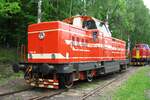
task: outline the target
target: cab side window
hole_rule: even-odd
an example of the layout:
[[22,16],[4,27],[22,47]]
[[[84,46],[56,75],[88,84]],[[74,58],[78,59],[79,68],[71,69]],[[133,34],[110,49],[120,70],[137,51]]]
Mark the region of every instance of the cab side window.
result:
[[94,20],[90,20],[88,21],[83,21],[83,28],[90,29],[97,29],[96,25]]
[[96,25],[98,29],[102,32],[103,32],[104,36],[111,37],[111,33],[109,29],[107,24],[100,22],[96,22]]

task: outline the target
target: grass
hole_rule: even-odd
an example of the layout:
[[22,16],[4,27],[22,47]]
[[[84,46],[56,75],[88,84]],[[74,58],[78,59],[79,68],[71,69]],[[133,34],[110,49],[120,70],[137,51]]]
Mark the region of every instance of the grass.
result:
[[149,90],[150,90],[150,67],[143,67],[127,80],[127,82],[122,85],[116,92],[113,97],[113,100],[149,100],[150,98],[148,99],[146,96],[146,91]]
[[13,72],[11,67],[12,65],[12,63],[17,62],[17,54],[15,49],[13,48],[8,48],[10,49],[6,48],[0,48],[0,84],[4,84],[5,83],[9,80],[21,77],[23,77],[22,73],[15,73]]
[[6,48],[0,48],[0,63],[12,63],[16,61],[17,59],[17,54],[15,49],[13,48],[8,48],[10,49]]
[[14,78],[19,78],[23,77],[23,74],[21,73],[15,73],[13,72],[11,66],[13,65],[9,64],[0,64],[0,84],[4,84],[5,83],[9,80],[16,79]]
[[4,78],[0,78],[0,85],[6,84],[9,80],[15,80],[13,79],[23,78],[23,73],[19,72],[20,73],[13,73],[10,77]]

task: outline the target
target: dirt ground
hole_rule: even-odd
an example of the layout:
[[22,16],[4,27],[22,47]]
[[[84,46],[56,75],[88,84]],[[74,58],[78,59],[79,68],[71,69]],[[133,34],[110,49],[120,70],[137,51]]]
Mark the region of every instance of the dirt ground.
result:
[[16,74],[12,71],[11,64],[0,64],[0,94],[6,92],[17,90],[22,89],[27,87],[27,85],[26,85],[24,80],[23,77],[18,77],[13,74]]

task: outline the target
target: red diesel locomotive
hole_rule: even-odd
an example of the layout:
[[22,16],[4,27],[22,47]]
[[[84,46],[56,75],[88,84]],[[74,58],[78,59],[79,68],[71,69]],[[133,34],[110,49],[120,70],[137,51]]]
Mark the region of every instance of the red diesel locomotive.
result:
[[144,65],[150,63],[150,49],[148,44],[144,44],[140,43],[142,44],[136,44],[131,53],[131,65]]
[[28,30],[28,52],[27,50],[28,55],[27,62],[16,64],[13,65],[13,70],[16,72],[23,70],[25,74],[24,79],[25,77],[26,82],[32,86],[50,88],[60,88],[64,87],[68,88],[72,86],[74,81],[87,79],[90,83],[94,77],[103,74],[105,74],[126,69],[127,62],[126,57],[126,45],[125,41],[124,41],[111,37],[111,33],[106,22],[103,22],[89,16],[73,16],[75,17],[68,18],[63,21],[41,22],[41,23],[29,25]]

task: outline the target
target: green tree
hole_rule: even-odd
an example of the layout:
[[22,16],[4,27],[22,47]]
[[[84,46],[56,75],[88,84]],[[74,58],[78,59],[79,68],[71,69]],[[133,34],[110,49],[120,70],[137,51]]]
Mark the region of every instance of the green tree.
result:
[[[130,35],[131,39],[132,47],[137,43],[141,42],[150,44],[150,38],[149,40],[150,34],[150,19],[149,21],[150,15],[150,11],[144,5],[143,0],[42,0],[42,21],[62,20],[68,17],[76,15],[89,15],[101,20],[107,21],[109,22],[109,26],[112,32],[112,35],[117,38],[123,39],[123,40],[127,41],[127,36]],[[0,45],[3,46],[11,46],[13,47],[19,45],[23,43],[26,43],[27,37],[27,28],[29,24],[36,23],[37,21],[37,4],[38,0],[1,0],[0,3]]]

